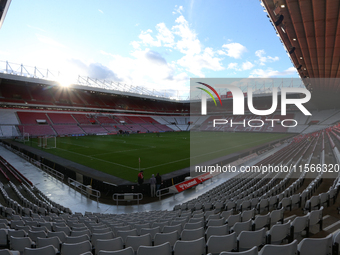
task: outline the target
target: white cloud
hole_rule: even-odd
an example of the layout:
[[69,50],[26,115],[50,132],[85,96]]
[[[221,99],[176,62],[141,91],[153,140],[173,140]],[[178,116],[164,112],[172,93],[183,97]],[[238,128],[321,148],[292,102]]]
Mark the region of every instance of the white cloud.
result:
[[225,44],[221,47],[226,48],[227,54],[227,55],[236,59],[242,58],[241,57],[241,55],[247,51],[246,47],[239,43],[228,43],[230,44]]
[[130,44],[132,45],[134,49],[136,49],[140,48],[140,43],[137,41],[132,41]]
[[238,65],[238,63],[229,63],[227,69],[230,69],[239,70]]
[[275,56],[276,57],[266,56],[264,55],[266,54],[264,50],[263,49],[261,50],[257,50],[255,53],[255,55],[259,58],[260,64],[261,65],[265,65],[266,62],[271,62],[278,61],[279,59],[279,57]]
[[180,13],[178,14],[182,14],[182,13],[184,10],[183,6],[176,7],[178,6],[176,4],[175,9],[172,13],[175,14]]
[[98,9],[99,12],[103,14],[105,13],[100,9]]
[[165,47],[173,47],[174,41],[174,36],[172,32],[168,29],[164,23],[161,23],[157,24],[156,28],[158,31],[158,33],[156,37],[160,43],[161,41]]
[[227,55],[227,53],[222,50],[217,50],[217,54],[222,55]]
[[142,31],[139,37],[142,41],[141,42],[146,45],[153,47],[159,47],[161,46],[161,42],[159,40],[155,40],[151,35],[152,31],[153,30],[149,29],[145,31]]
[[191,30],[188,23],[184,17],[185,16],[180,16],[175,21],[178,25],[172,26],[172,30],[174,34],[180,37],[180,40],[177,41],[176,46],[176,47],[181,53],[189,55],[199,54],[201,51],[201,44],[196,34],[193,30]]
[[145,50],[138,49],[132,52],[130,57],[125,57],[118,55],[108,53],[101,51],[102,54],[110,56],[111,58],[108,68],[113,71],[122,82],[126,84],[130,84],[136,86],[143,86],[150,89],[162,90],[166,89],[168,91],[170,87],[174,90],[183,90],[188,84],[189,78],[186,72],[180,71],[176,63],[168,63],[164,57],[159,53],[148,48],[144,49]]
[[212,48],[207,47],[202,54],[193,54],[195,55],[188,54],[183,57],[177,61],[178,64],[183,67],[188,71],[200,77],[204,77],[204,75],[202,71],[202,69],[206,69],[216,71],[224,70],[224,68],[221,62],[221,58],[215,57],[215,53],[213,52]]
[[248,61],[244,62],[242,65],[242,69],[245,70],[249,70],[253,68],[254,66],[255,65]]
[[293,67],[291,67],[283,71],[279,71],[269,68],[265,70],[263,69],[256,69],[251,72],[249,77],[251,78],[256,77],[266,78],[273,77],[279,77],[284,76],[293,75],[297,73],[296,69]]

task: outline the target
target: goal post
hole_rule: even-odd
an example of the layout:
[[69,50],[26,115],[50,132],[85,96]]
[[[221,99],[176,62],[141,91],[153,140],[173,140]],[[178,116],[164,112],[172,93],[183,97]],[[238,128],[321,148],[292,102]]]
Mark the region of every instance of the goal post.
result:
[[24,144],[25,142],[29,142],[30,140],[29,133],[23,133],[23,140]]
[[41,136],[43,137],[38,137],[38,146],[45,149],[49,149],[56,148],[56,136]]

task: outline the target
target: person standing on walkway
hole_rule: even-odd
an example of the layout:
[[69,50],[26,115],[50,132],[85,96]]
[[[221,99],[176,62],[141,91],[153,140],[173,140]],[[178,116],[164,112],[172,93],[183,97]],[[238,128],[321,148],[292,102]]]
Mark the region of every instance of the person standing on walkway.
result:
[[150,180],[151,196],[151,197],[155,197],[156,193],[156,179],[153,173],[152,176]]
[[162,184],[162,178],[158,172],[155,178],[156,178],[156,192],[159,190]]

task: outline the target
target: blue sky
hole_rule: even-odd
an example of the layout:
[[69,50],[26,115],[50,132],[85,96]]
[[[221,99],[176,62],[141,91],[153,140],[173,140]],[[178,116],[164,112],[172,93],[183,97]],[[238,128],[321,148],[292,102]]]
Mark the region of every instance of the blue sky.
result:
[[92,1],[13,0],[0,33],[0,60],[51,69],[61,72],[66,81],[72,81],[78,74],[100,79],[107,79],[137,86],[144,86],[151,89],[161,90],[170,89],[183,91],[189,88],[189,77],[239,77],[271,77],[298,78],[297,74],[259,1],[251,0],[217,0],[159,1],[153,0],[133,1],[129,0],[121,1],[110,0]]

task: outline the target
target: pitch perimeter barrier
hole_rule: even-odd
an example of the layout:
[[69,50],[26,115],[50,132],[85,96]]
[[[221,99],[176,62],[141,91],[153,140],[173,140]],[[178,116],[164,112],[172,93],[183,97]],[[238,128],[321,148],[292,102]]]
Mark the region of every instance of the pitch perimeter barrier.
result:
[[69,187],[72,187],[76,190],[74,191],[78,191],[83,194],[89,196],[87,197],[92,197],[96,198],[97,202],[99,202],[99,198],[101,197],[101,192],[97,190],[91,188],[93,187],[89,186],[87,186],[69,177],[68,176],[68,181]]
[[139,205],[139,201],[143,199],[143,194],[141,193],[114,193],[112,197],[113,200],[117,202],[117,207],[120,200],[121,201],[137,201],[138,206]]

